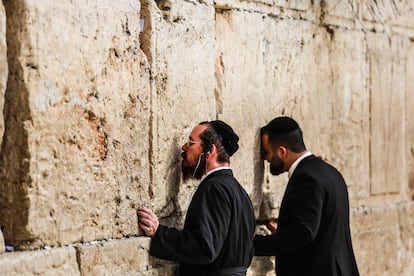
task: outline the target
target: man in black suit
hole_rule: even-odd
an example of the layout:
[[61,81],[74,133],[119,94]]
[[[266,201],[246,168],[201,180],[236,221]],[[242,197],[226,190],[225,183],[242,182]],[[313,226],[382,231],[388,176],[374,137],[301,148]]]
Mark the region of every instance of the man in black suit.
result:
[[347,189],[344,179],[335,168],[306,150],[303,140],[302,132],[296,121],[288,117],[279,117],[274,119],[261,129],[261,142],[263,158],[270,163],[270,172],[274,175],[278,175],[284,172],[288,172],[289,180],[281,203],[277,226],[273,224],[269,225],[269,229],[274,230],[270,236],[256,235],[254,239],[255,255],[260,256],[276,256],[276,274],[282,276],[290,275],[323,276],[337,275],[354,276],[359,274],[352,246],[349,221],[349,203]]
[[255,217],[252,203],[247,193],[234,176],[230,164],[230,158],[239,148],[238,143],[239,137],[228,124],[219,120],[207,122],[202,122],[193,128],[188,140],[182,147],[182,170],[184,178],[192,176],[197,179],[202,179],[191,200],[187,213],[183,229],[178,229],[159,224],[158,217],[149,208],[139,208],[137,212],[139,219],[139,226],[151,240],[150,255],[179,263],[179,276],[245,276],[253,256],[253,240],[255,229]]

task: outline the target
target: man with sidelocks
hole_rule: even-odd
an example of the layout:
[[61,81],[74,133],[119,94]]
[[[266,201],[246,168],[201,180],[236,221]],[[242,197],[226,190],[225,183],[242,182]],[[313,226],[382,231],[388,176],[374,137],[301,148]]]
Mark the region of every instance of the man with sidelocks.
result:
[[221,120],[202,122],[193,128],[188,141],[182,147],[182,171],[184,179],[191,177],[202,180],[193,196],[187,212],[183,230],[179,230],[160,225],[157,216],[150,210],[146,208],[138,208],[137,213],[140,227],[146,235],[152,238],[151,242],[150,255],[179,263],[179,275],[199,276],[204,275],[219,276],[232,275],[245,275],[252,259],[254,250],[253,245],[253,239],[255,228],[255,219],[253,207],[250,199],[246,192],[233,175],[230,165],[230,158],[238,149],[238,142],[239,138],[230,126]]

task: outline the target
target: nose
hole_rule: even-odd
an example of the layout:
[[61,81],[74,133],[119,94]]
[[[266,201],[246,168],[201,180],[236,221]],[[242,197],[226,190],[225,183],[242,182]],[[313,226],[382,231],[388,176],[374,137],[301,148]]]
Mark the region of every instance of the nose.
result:
[[181,151],[186,151],[187,147],[188,147],[187,143],[184,143],[181,148],[183,150]]

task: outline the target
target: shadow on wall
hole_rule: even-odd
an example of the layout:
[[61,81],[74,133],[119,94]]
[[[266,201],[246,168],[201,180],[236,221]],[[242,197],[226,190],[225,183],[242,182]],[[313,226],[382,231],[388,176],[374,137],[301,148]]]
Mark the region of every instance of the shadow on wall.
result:
[[[28,59],[26,63],[26,68],[22,68],[21,63],[17,57],[24,56],[20,52],[26,42],[16,37],[26,37],[21,34],[27,32],[27,19],[16,15],[23,14],[22,10],[24,5],[18,1],[7,1],[3,3],[6,11],[6,23],[7,61],[9,69],[4,105],[4,135],[1,147],[0,162],[0,223],[6,243],[18,247],[27,243],[31,243],[33,238],[27,230],[28,218],[28,213],[30,201],[27,195],[27,190],[32,184],[28,173],[30,169],[30,158],[28,142],[28,135],[25,124],[31,122],[31,117],[29,105],[29,94],[27,86],[25,84],[25,71],[34,74],[38,67]],[[28,52],[27,56],[32,56]],[[15,33],[18,31],[19,35]]]
[[[412,165],[411,168],[409,167],[411,171],[408,172],[408,179],[409,191],[410,199],[414,201],[414,169]],[[411,149],[411,160],[414,160],[414,146],[412,146]]]
[[265,200],[263,192],[264,178],[264,163],[262,159],[261,148],[261,144],[260,129],[258,128],[255,135],[254,144],[252,148],[254,152],[253,151],[254,177],[254,190],[253,199],[255,199],[254,203],[255,211],[256,215],[259,214],[259,218],[260,220],[261,211],[263,203]]
[[181,149],[178,145],[177,137],[174,137],[171,143],[170,149],[166,155],[170,157],[168,167],[166,179],[167,190],[166,194],[168,198],[167,199],[167,206],[163,206],[160,211],[160,222],[166,225],[177,227],[181,224],[181,219],[182,221],[184,211],[180,206],[179,201],[179,197],[181,181]]

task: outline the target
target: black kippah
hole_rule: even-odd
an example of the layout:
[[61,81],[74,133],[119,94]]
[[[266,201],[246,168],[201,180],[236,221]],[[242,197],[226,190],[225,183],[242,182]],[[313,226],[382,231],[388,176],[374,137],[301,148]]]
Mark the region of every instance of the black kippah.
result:
[[223,146],[226,152],[231,156],[237,151],[239,147],[238,144],[239,138],[238,136],[229,125],[220,120],[214,120],[216,121],[211,121],[210,124],[214,129],[218,135],[222,137]]
[[289,117],[283,116],[285,117],[278,117],[269,122],[265,127],[269,132],[276,134],[284,134],[289,133],[298,129],[299,129],[299,126],[297,122],[293,119]]

